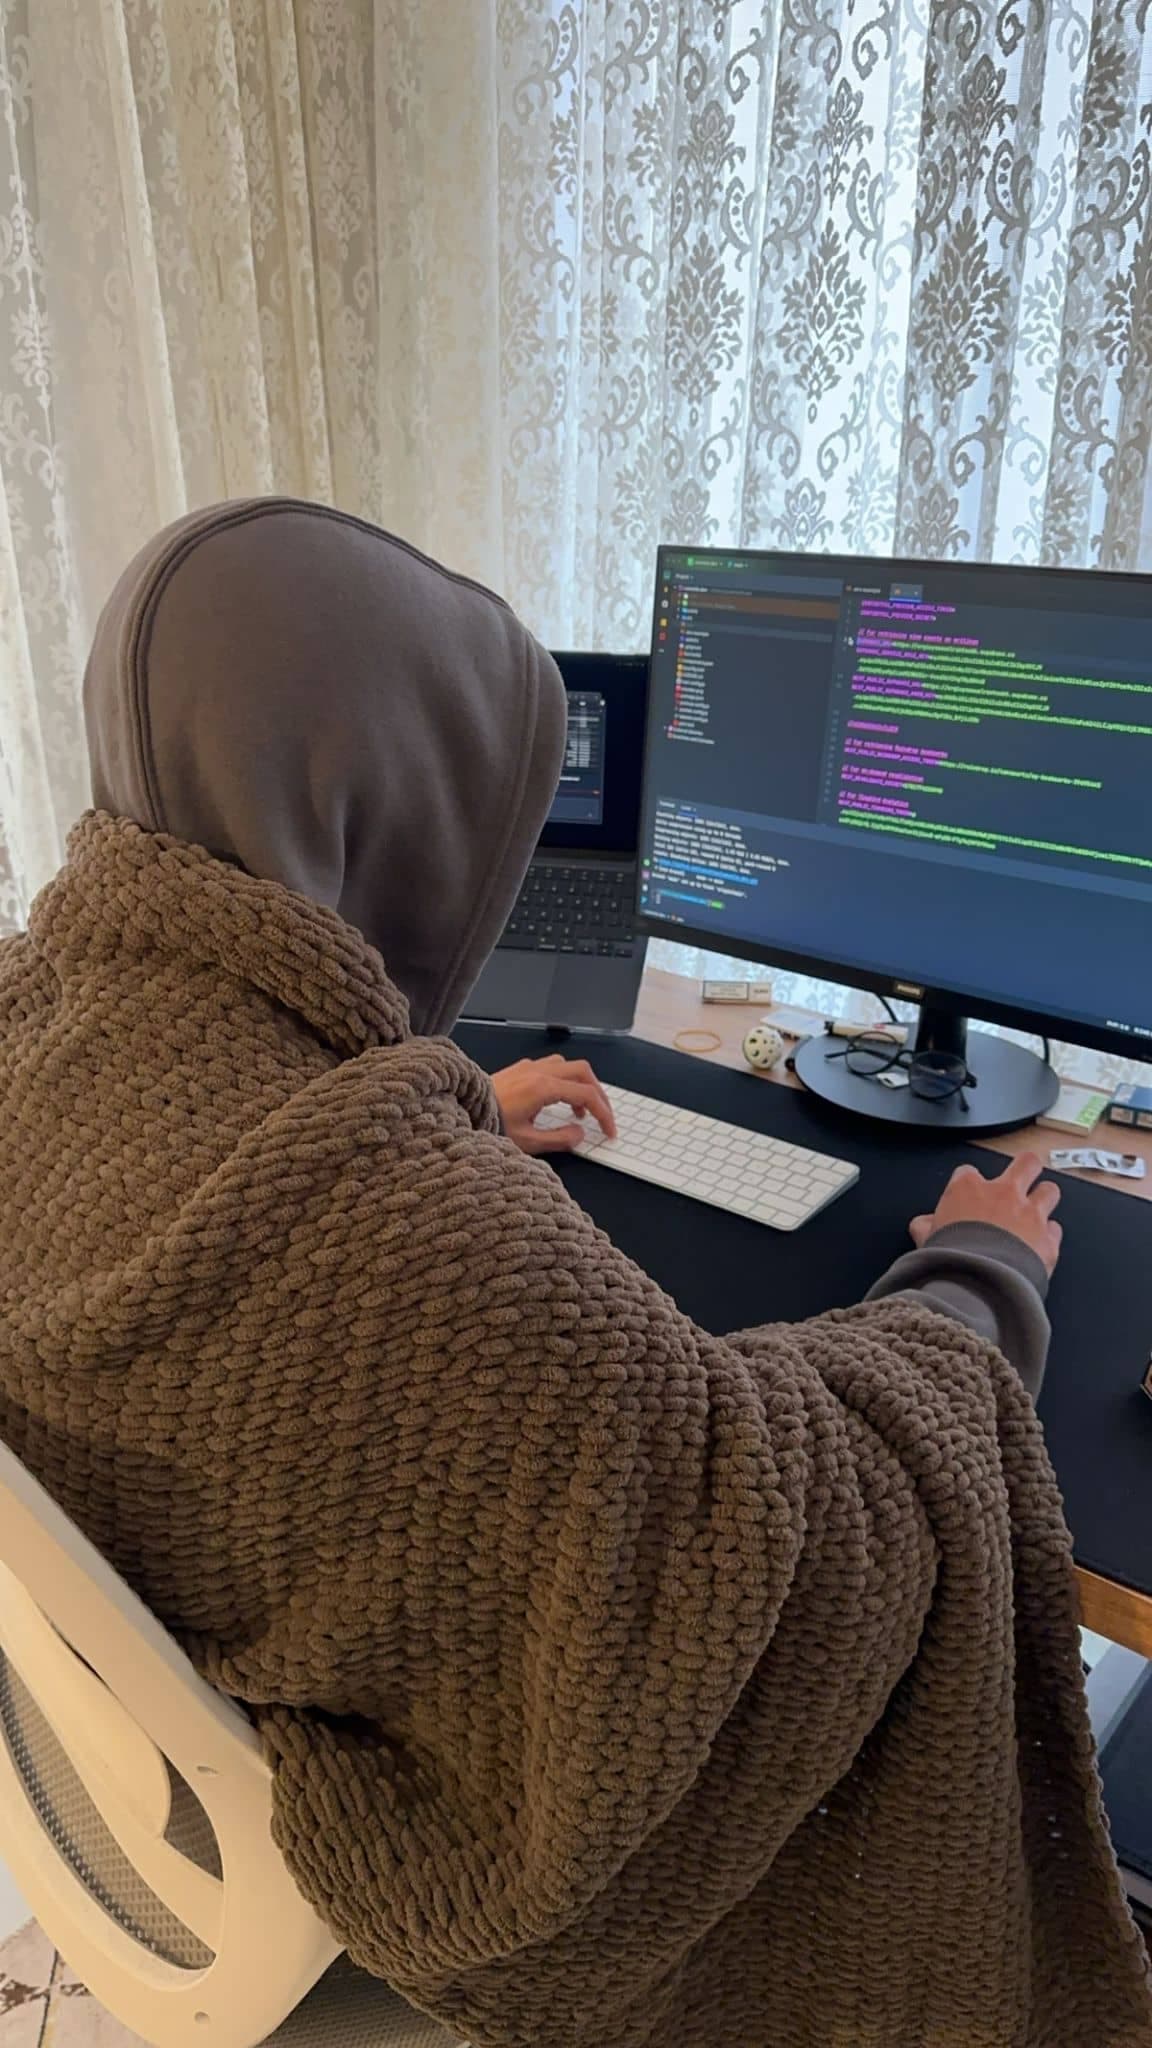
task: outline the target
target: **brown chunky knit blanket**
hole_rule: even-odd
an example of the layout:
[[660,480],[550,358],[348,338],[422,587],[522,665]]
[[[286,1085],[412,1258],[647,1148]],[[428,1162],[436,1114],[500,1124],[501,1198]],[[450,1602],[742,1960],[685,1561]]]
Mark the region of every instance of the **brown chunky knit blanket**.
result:
[[502,1140],[488,1083],[450,1043],[409,1039],[404,1007],[376,955],[339,917],[176,842],[94,815],[75,834],[69,865],[36,905],[30,934],[0,947],[0,1431],[221,1686],[253,1706],[275,1761],[278,1839],[300,1884],[358,1960],[476,2042],[515,2048],[1143,2048],[1152,2040],[1145,1975],[1105,1840],[1082,1698],[1068,1544],[1038,1425],[1010,1368],[957,1324],[897,1300],[720,1340],[702,1333],[591,1225],[551,1173]]

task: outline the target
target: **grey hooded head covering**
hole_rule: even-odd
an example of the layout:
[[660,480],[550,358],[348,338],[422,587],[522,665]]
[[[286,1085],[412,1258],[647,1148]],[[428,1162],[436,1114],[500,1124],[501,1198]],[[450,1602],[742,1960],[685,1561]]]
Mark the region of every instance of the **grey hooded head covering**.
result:
[[130,563],[101,616],[85,680],[85,707],[95,802],[101,809],[194,844],[336,910],[381,951],[390,976],[409,1001],[414,1032],[448,1030],[507,919],[554,794],[563,753],[566,697],[555,664],[500,599],[363,521],[300,501],[268,499],[221,506],[188,517],[160,534]]

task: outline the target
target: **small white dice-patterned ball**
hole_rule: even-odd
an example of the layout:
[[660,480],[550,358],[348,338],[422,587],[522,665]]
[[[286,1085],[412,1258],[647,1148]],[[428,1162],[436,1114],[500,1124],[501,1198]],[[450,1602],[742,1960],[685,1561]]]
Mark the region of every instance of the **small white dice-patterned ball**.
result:
[[745,1036],[743,1042],[743,1054],[749,1065],[758,1072],[768,1072],[780,1061],[785,1049],[784,1040],[779,1032],[771,1025],[761,1024],[751,1029]]

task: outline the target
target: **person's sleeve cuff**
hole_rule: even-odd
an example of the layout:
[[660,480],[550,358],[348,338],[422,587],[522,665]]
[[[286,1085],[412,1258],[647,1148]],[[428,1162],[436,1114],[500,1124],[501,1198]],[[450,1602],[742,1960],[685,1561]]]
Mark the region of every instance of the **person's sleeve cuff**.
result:
[[998,1226],[976,1221],[949,1224],[934,1233],[923,1249],[966,1253],[991,1259],[1015,1272],[1032,1286],[1042,1301],[1046,1299],[1049,1287],[1049,1275],[1037,1253],[1021,1239]]

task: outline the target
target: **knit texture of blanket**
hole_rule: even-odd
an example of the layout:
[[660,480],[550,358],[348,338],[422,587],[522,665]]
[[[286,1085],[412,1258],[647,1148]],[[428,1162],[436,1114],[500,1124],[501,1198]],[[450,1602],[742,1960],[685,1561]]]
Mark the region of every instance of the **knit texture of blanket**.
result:
[[1037,1421],[1007,1362],[952,1322],[900,1300],[720,1339],[701,1332],[589,1222],[551,1172],[502,1140],[489,1083],[450,1043],[409,1038],[404,1006],[371,948],[335,915],[174,841],[98,815],[83,822],[26,935],[0,947],[0,1429],[15,1450],[179,1638],[207,1678],[253,1707],[274,1761],[277,1838],[298,1882],[355,1958],[474,2042],[499,2048],[1148,2048],[1152,2027],[1141,1947],[1125,1911],[1103,1825],[1082,1692],[1069,1545]]

